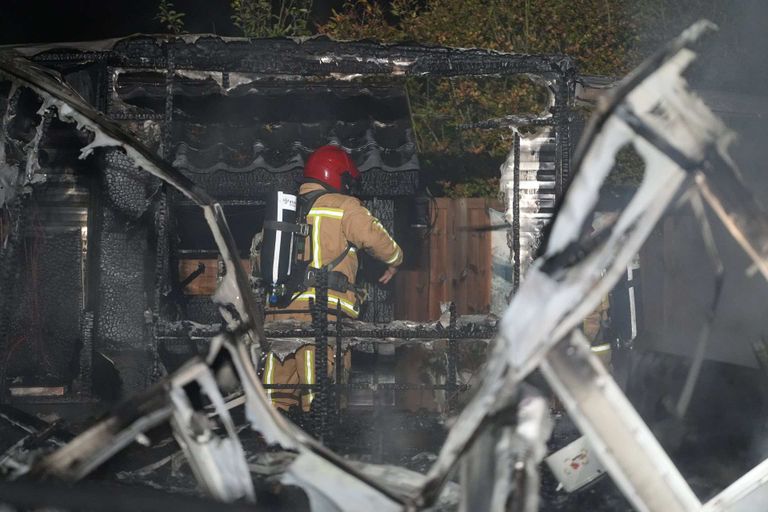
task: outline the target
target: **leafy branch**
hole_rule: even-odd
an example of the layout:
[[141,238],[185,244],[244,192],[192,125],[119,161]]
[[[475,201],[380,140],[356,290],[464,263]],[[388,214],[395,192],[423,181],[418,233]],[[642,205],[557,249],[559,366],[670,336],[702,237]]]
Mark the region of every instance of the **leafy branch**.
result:
[[256,38],[263,37],[301,36],[310,34],[309,23],[312,5],[312,0],[282,0],[274,7],[270,0],[230,0],[230,5],[233,13],[231,17],[233,24],[242,32],[243,36]]
[[158,11],[154,19],[158,20],[169,33],[176,34],[180,34],[185,32],[184,27],[184,21],[185,13],[175,10],[173,3],[169,0],[160,0],[158,7]]

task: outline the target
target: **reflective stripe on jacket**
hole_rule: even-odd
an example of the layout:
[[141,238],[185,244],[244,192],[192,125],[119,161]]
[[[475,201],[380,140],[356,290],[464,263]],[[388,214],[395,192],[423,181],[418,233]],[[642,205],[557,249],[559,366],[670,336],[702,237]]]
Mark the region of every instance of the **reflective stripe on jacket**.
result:
[[[357,198],[343,194],[329,193],[318,198],[307,215],[307,221],[312,227],[311,240],[306,244],[304,259],[310,260],[310,267],[319,268],[328,264],[340,255],[350,243],[360,250],[364,250],[372,256],[390,266],[399,266],[403,259],[402,250],[377,218],[368,211]],[[329,289],[329,307],[334,311],[339,304],[345,314],[353,318],[358,317],[359,311],[356,297],[353,291],[343,293]],[[358,257],[354,247],[347,255],[333,270],[343,273],[351,283],[355,283],[358,266]],[[313,191],[324,189],[320,184],[306,183],[300,187],[299,194],[303,195]],[[311,288],[302,293],[294,302],[306,302],[315,296],[315,290]],[[306,304],[297,304],[296,309],[306,309]]]

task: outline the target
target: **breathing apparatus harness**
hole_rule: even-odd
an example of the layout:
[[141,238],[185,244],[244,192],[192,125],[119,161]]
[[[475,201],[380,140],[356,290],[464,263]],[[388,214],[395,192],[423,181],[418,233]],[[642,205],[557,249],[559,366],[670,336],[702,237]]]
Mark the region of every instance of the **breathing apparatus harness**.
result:
[[[307,239],[311,239],[313,226],[307,223],[307,217],[314,204],[322,196],[331,192],[327,190],[317,190],[298,196],[296,203],[296,221],[291,222],[268,219],[264,221],[263,226],[265,239],[278,233],[287,233],[290,239],[290,263],[277,281],[268,286],[268,301],[270,306],[284,308],[310,288],[315,287],[317,274],[320,270],[328,272],[328,288],[343,293],[354,291],[358,305],[365,299],[365,291],[349,281],[346,275],[334,269],[341,263],[355,246],[348,242],[345,250],[321,269],[313,268],[309,264],[313,259],[315,249],[311,243],[309,259],[303,260]],[[281,263],[262,256],[262,275],[270,275],[267,270]]]

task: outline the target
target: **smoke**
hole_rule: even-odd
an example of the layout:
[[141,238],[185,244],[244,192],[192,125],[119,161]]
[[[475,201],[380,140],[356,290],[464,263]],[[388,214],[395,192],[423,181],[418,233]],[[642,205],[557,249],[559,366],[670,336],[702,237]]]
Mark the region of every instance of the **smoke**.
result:
[[[759,275],[749,271],[749,260],[711,212],[707,214],[724,272],[722,294],[715,310],[710,309],[715,288],[715,264],[705,249],[701,223],[685,201],[670,210],[640,253],[640,325],[633,352],[629,394],[635,406],[649,423],[701,499],[723,487],[768,455],[768,433],[765,419],[768,414],[768,376],[759,369],[752,344],[768,338],[768,322],[763,305],[768,302],[768,283]],[[768,212],[768,145],[765,140],[768,133],[768,30],[768,2],[757,0],[714,1],[710,0],[686,0],[679,2],[655,2],[664,12],[663,19],[642,17],[642,32],[637,51],[648,53],[654,43],[667,40],[695,19],[708,18],[721,28],[699,50],[701,54],[686,76],[694,90],[737,136],[729,151],[756,199]],[[682,418],[674,414],[697,345],[700,328],[711,316],[712,322],[702,371],[698,378],[690,408]],[[639,0],[633,5],[641,11],[653,3]]]

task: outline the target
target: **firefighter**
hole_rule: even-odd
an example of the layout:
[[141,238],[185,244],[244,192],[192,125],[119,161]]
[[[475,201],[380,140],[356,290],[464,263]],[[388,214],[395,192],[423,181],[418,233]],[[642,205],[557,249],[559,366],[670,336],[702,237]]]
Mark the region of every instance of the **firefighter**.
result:
[[[347,318],[357,318],[364,295],[355,282],[358,265],[357,251],[365,251],[388,266],[378,282],[388,284],[403,261],[402,250],[376,217],[371,214],[353,194],[359,189],[361,175],[349,155],[343,149],[333,146],[322,146],[310,155],[305,166],[298,199],[312,203],[306,214],[307,223],[312,226],[303,257],[310,269],[329,268],[328,281],[328,313],[339,311]],[[264,384],[315,384],[314,365],[315,348],[311,345],[306,345],[282,360],[273,353],[268,354],[263,374]],[[267,389],[267,394],[278,408],[285,410],[297,405],[307,412],[315,395],[307,389]],[[308,286],[296,293],[288,308],[292,310],[309,310],[309,301],[315,298],[315,287]],[[333,376],[334,351],[328,347],[328,373]],[[346,370],[350,366],[351,356],[348,351],[343,358]],[[305,320],[312,318],[307,314],[291,317]]]

